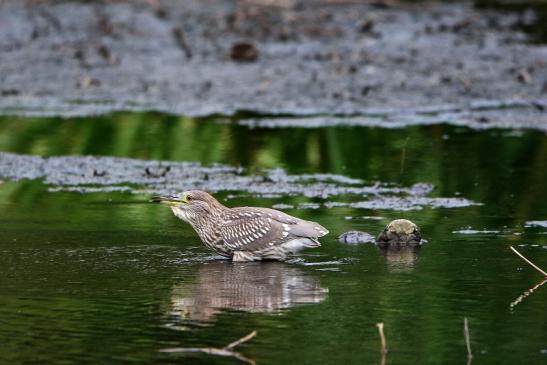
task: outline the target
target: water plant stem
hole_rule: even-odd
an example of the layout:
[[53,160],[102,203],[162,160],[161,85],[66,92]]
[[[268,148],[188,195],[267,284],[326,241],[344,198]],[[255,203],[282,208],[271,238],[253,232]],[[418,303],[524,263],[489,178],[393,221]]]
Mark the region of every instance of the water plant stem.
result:
[[381,358],[380,365],[384,365],[386,364],[386,360],[387,346],[386,339],[383,330],[384,326],[384,322],[381,322],[376,324],[380,336],[381,344]]
[[468,363],[470,363],[470,361],[473,357],[470,341],[470,336],[467,317],[464,317],[464,335],[467,351]]
[[386,340],[383,329],[384,329],[384,323],[382,322],[378,323],[375,325],[377,326],[381,341],[381,350],[382,354],[388,353],[387,352],[387,345]]

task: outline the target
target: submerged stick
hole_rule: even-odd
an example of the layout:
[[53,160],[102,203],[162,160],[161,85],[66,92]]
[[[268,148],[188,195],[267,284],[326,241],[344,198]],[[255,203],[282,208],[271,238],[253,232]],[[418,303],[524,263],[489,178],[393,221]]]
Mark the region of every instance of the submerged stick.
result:
[[544,271],[529,260],[525,257],[512,246],[510,246],[510,249],[516,254],[520,257],[526,262],[542,274],[546,277],[547,277],[547,272]]
[[253,338],[257,335],[257,331],[253,331],[245,336],[229,344],[222,348],[206,347],[191,347],[185,348],[181,347],[177,348],[173,348],[161,349],[160,352],[167,353],[197,353],[195,352],[205,353],[211,355],[233,357],[248,364],[255,365],[255,361],[246,357],[240,353],[233,351],[233,348]]
[[473,357],[470,341],[470,336],[467,317],[464,317],[464,335],[467,351],[468,363],[469,365],[470,361]]

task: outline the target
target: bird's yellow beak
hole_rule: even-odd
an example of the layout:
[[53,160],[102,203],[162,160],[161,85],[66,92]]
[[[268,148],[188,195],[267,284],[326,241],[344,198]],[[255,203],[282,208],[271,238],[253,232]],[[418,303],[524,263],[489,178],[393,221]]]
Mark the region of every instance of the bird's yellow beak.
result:
[[150,201],[156,203],[162,203],[171,206],[177,206],[181,204],[182,203],[186,203],[188,202],[185,194],[182,198],[180,198],[175,195],[171,195],[169,196],[156,196],[152,197]]

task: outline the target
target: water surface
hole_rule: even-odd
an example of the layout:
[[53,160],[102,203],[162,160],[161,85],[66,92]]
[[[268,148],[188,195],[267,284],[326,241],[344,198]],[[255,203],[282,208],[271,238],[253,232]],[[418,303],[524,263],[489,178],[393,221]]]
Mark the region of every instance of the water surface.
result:
[[[255,329],[259,335],[238,349],[260,364],[287,363],[379,363],[379,340],[375,323],[384,321],[389,350],[387,364],[415,364],[466,363],[462,318],[469,317],[474,362],[506,364],[547,362],[547,286],[541,287],[512,308],[510,304],[526,290],[541,281],[541,276],[508,250],[511,244],[541,267],[547,268],[547,229],[535,223],[547,220],[547,137],[542,132],[497,130],[477,131],[441,125],[395,129],[348,127],[305,129],[250,129],[227,119],[196,120],[148,113],[77,119],[0,119],[0,151],[46,156],[91,155],[223,164],[244,169],[243,174],[252,175],[264,169],[281,168],[289,174],[340,174],[373,185],[378,182],[406,188],[421,182],[435,185],[431,197],[462,197],[481,204],[457,208],[436,208],[426,205],[414,211],[325,206],[326,199],[278,195],[272,197],[225,190],[216,195],[228,205],[287,206],[286,212],[317,221],[332,230],[320,249],[310,250],[287,263],[234,264],[220,260],[204,248],[191,228],[175,219],[165,207],[149,204],[145,195],[120,192],[104,193],[53,192],[42,180],[3,181],[0,186],[0,363],[104,364],[131,363],[239,363],[234,359],[197,354],[183,355],[160,353],[166,347],[223,346]],[[337,242],[336,236],[348,230],[362,230],[376,234],[393,218],[409,218],[419,225],[428,243],[419,250],[382,252],[370,245],[348,246]]]

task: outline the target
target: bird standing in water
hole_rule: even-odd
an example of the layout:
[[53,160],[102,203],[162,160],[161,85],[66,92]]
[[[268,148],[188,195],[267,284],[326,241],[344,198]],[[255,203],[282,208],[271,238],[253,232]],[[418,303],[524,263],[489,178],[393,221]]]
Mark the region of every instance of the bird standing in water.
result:
[[208,248],[223,256],[228,257],[235,261],[255,261],[264,259],[275,260],[283,260],[289,255],[306,248],[320,247],[319,238],[329,233],[327,229],[314,222],[302,220],[273,209],[256,207],[245,207],[229,208],[223,205],[208,193],[202,191],[194,190],[175,195],[154,197],[152,201],[168,205],[176,216],[191,225]]

